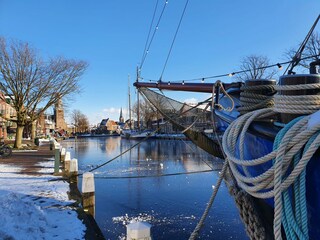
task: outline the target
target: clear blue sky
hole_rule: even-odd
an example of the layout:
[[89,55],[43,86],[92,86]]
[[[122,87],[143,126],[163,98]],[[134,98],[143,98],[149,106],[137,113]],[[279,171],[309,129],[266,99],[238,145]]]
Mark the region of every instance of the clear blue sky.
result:
[[[74,101],[69,104],[69,110],[78,109],[88,116],[92,124],[98,123],[103,118],[118,119],[120,107],[127,108],[127,75],[131,74],[131,84],[134,80],[136,68],[140,63],[156,0],[98,0],[94,1],[74,0],[27,0],[0,0],[0,36],[30,42],[45,57],[62,55],[68,58],[86,60],[90,66],[80,82],[84,93],[74,97]],[[302,41],[320,11],[320,0],[270,0],[266,1],[244,0],[240,1],[220,0],[190,0],[164,75],[163,80],[187,79],[226,73],[238,70],[239,63],[242,58],[251,54],[262,54],[268,57],[272,64],[284,60],[283,53],[288,49],[295,46]],[[142,76],[146,78],[159,79],[168,51],[184,5],[186,0],[169,0],[168,4],[142,70]],[[201,101],[206,98],[199,95],[171,93],[171,97],[183,100],[194,97]],[[159,0],[159,11],[162,7],[165,0]],[[222,80],[231,82],[231,78]]]

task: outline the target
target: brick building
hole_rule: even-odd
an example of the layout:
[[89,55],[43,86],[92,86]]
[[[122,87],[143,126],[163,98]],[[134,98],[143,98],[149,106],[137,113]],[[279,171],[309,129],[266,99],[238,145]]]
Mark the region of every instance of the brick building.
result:
[[13,128],[15,128],[15,123],[14,123],[9,120],[13,118],[16,116],[16,112],[14,108],[10,105],[10,98],[5,97],[1,92],[0,94],[0,139],[7,139],[8,135],[8,131]]

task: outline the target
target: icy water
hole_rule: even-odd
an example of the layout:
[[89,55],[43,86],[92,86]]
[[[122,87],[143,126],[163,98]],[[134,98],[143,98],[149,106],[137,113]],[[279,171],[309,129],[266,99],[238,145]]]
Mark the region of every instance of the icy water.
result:
[[[213,187],[216,183],[222,165],[222,161],[207,154],[190,142],[174,140],[147,140],[118,158],[95,171],[96,203],[96,220],[106,239],[125,239],[126,229],[125,225],[132,221],[139,220],[146,221],[153,225],[152,230],[153,239],[179,240],[188,239],[201,216],[211,195]],[[233,199],[228,192],[227,187],[223,184],[198,239],[248,239]],[[113,158],[128,149],[138,141],[123,139],[119,137],[108,137],[104,138],[88,138],[64,141],[62,145],[71,153],[71,157],[78,159],[80,172],[84,172]],[[183,173],[206,171],[211,169],[215,171],[190,174]],[[81,177],[78,184],[81,190]]]

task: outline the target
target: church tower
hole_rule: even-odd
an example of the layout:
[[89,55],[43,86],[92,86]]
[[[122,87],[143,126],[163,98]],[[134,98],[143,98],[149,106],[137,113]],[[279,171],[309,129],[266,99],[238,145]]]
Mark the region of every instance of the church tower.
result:
[[62,101],[60,98],[59,100],[55,105],[54,111],[55,121],[56,127],[55,125],[56,130],[63,130],[61,129],[67,130],[67,125],[64,118],[64,111]]
[[124,120],[122,112],[122,107],[121,107],[119,121],[120,123],[124,123]]

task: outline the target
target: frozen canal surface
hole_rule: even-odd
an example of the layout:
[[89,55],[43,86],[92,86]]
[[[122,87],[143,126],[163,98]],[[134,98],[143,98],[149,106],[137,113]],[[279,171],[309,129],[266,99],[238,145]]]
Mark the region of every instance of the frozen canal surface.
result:
[[[205,153],[190,142],[174,140],[147,140],[115,160],[95,171],[96,199],[96,220],[107,239],[125,239],[126,227],[127,223],[137,220],[147,221],[153,225],[152,230],[153,239],[179,240],[188,239],[190,235],[200,218],[212,193],[212,186],[216,184],[219,172],[222,166],[222,161]],[[233,199],[229,194],[227,187],[223,184],[198,239],[248,239]],[[105,138],[87,138],[63,141],[62,145],[70,151],[72,158],[77,158],[79,162],[79,171],[83,172],[104,163],[128,149],[138,141],[123,139],[119,137],[107,137]],[[212,167],[215,171],[192,174],[181,174],[182,173],[210,170]],[[160,175],[179,173],[180,175],[166,176]],[[78,184],[81,190],[81,177]],[[142,178],[133,178],[139,176]]]

